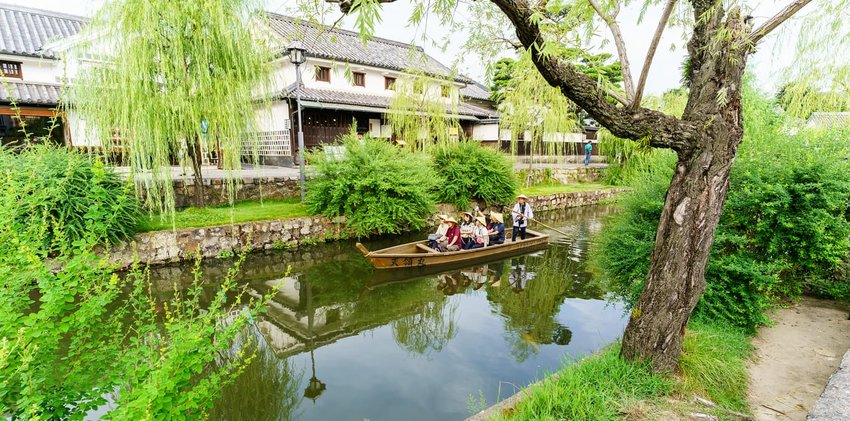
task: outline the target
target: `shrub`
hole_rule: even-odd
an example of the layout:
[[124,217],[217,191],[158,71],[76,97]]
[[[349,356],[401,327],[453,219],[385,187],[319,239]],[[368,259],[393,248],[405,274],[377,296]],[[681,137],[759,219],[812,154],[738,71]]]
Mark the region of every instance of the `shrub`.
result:
[[[850,223],[847,218],[850,201],[850,165],[847,160],[834,158],[846,154],[840,135],[804,132],[797,136],[783,135],[770,106],[750,93],[748,101],[749,118],[746,137],[730,177],[730,190],[719,223],[706,272],[707,289],[694,311],[694,317],[727,322],[751,331],[768,321],[763,311],[782,298],[797,298],[805,289],[836,298],[848,296],[847,280],[842,268],[850,250]],[[621,201],[624,210],[608,224],[599,242],[598,261],[607,272],[610,289],[631,304],[636,302],[642,290],[669,179],[656,172],[644,174],[634,185],[635,191]]]
[[437,200],[442,203],[450,203],[459,208],[466,208],[472,199],[476,199],[488,204],[506,204],[513,200],[517,185],[513,169],[513,163],[509,156],[495,149],[481,146],[477,141],[463,141],[436,146],[432,158],[434,171],[444,180],[435,190]]
[[7,200],[0,208],[1,220],[10,222],[20,230],[27,231],[40,239],[43,247],[57,249],[56,241],[61,237],[64,242],[73,243],[88,237],[97,241],[115,241],[131,236],[141,217],[141,211],[137,200],[132,194],[132,186],[122,180],[113,172],[88,156],[60,147],[45,145],[29,146],[18,154],[0,150],[0,168],[3,173],[0,177],[0,188],[15,194],[3,196]]
[[356,236],[367,236],[373,234],[396,234],[406,228],[419,229],[426,227],[426,218],[432,214],[435,206],[431,192],[436,180],[427,160],[424,156],[405,151],[386,142],[366,137],[362,141],[351,135],[346,135],[341,140],[345,149],[342,155],[331,154],[323,150],[310,154],[309,158],[316,172],[315,176],[308,181],[306,203],[310,212],[330,217],[347,216],[348,226]]

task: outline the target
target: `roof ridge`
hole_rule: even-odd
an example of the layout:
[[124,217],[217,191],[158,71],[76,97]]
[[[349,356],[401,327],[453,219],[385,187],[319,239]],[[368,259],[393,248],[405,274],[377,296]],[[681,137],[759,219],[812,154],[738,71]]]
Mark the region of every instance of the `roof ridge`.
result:
[[13,5],[5,3],[0,3],[0,9],[3,9],[16,11],[39,15],[47,17],[68,19],[78,21],[82,23],[86,21],[87,17],[43,9],[29,7],[27,6]]
[[[332,32],[339,33],[343,35],[360,37],[360,33],[354,31],[313,22],[305,19],[289,16],[274,12],[266,11],[266,14],[277,19],[287,20],[293,23],[297,23],[311,26],[318,29],[324,28]],[[386,38],[372,36],[366,40],[369,41],[374,41],[397,46],[404,47],[412,47],[424,53],[424,48],[416,44],[393,40]]]

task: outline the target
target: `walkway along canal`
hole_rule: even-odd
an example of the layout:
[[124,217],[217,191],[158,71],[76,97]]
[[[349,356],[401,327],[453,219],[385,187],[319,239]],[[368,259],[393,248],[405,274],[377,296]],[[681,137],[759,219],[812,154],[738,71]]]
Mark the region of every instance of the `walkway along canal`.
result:
[[[462,419],[558,369],[566,359],[577,359],[612,342],[621,335],[626,323],[621,304],[605,301],[587,266],[589,246],[613,207],[591,206],[541,215],[541,219],[569,236],[538,228],[552,236],[550,248],[530,254],[428,276],[381,279],[350,241],[336,242],[295,252],[275,251],[249,255],[239,276],[250,294],[263,294],[280,283],[280,290],[248,336],[255,336],[258,355],[235,382],[227,387],[212,412],[212,419],[302,419],[441,420]],[[192,265],[151,267],[153,281],[162,293],[190,285]],[[208,285],[214,286],[232,264],[227,260],[210,260],[202,265]],[[398,237],[388,240],[368,242],[367,247],[376,249],[411,240]]]

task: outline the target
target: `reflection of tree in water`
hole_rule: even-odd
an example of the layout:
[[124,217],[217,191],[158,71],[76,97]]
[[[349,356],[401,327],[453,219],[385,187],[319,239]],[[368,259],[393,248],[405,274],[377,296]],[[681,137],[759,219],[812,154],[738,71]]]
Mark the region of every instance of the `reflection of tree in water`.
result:
[[455,314],[457,307],[455,303],[446,304],[448,299],[444,298],[419,304],[419,308],[415,313],[404,316],[391,322],[391,326],[395,341],[411,353],[428,355],[432,352],[440,352],[443,348],[456,334]]
[[222,420],[287,420],[298,418],[295,412],[303,399],[300,387],[303,377],[303,372],[296,372],[289,359],[277,357],[261,335],[255,328],[251,327],[249,332],[241,336],[242,344],[235,345],[226,355],[221,355],[220,364],[229,364],[241,357],[239,352],[244,351],[246,355],[256,355],[233,382],[225,386],[210,412],[209,419]]
[[553,245],[544,252],[543,256],[524,256],[511,259],[503,262],[501,277],[487,289],[488,300],[499,305],[500,313],[506,316],[506,329],[509,333],[512,349],[511,353],[519,362],[523,361],[536,352],[540,344],[554,344],[565,345],[570,342],[572,334],[570,330],[555,320],[566,297],[597,298],[601,297],[601,291],[589,284],[583,262],[568,258],[567,251],[570,245]]

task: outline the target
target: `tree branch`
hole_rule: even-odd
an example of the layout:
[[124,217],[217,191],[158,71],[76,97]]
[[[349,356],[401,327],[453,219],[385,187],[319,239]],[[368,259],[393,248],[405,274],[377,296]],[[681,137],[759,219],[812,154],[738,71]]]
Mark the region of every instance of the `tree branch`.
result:
[[632,107],[638,107],[640,105],[651,65],[662,35],[675,5],[676,0],[668,0],[655,32],[654,36],[649,47],[643,66],[633,100]]
[[604,88],[599,86],[594,79],[577,71],[573,64],[563,58],[541,54],[542,45],[545,41],[538,25],[532,23],[531,17],[533,13],[526,0],[490,0],[507,16],[514,26],[519,40],[529,50],[533,62],[540,73],[551,86],[556,87],[568,98],[580,107],[617,137],[635,140],[648,138],[650,146],[661,148],[668,148],[678,151],[689,149],[700,134],[701,126],[693,122],[683,121],[657,111],[639,107],[633,108],[619,107],[606,100]]
[[618,54],[621,65],[624,87],[626,98],[630,99],[634,97],[635,93],[630,66],[626,50],[625,42],[622,35],[619,25],[615,19],[616,15],[619,11],[619,5],[613,15],[606,14],[597,0],[588,0],[591,5],[600,17],[604,20],[611,31]]
[[763,38],[795,14],[812,1],[813,0],[795,0],[759,27],[752,31],[749,36],[750,41],[754,46]]

